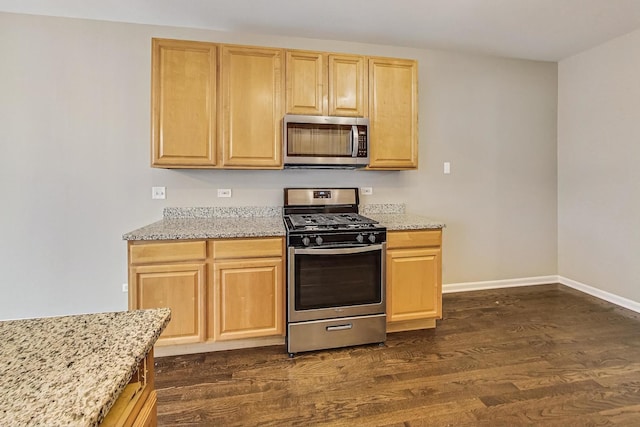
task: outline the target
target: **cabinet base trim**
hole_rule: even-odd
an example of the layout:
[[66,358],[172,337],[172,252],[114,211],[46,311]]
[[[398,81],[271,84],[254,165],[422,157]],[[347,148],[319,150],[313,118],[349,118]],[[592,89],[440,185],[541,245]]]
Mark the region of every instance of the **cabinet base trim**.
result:
[[278,345],[285,345],[285,340],[283,336],[276,336],[274,337],[269,337],[239,340],[220,342],[210,342],[191,344],[168,346],[155,346],[154,351],[155,357],[161,357],[200,353],[258,347]]
[[436,328],[436,319],[419,319],[417,320],[413,320],[394,322],[388,323],[386,328],[388,333],[404,331]]

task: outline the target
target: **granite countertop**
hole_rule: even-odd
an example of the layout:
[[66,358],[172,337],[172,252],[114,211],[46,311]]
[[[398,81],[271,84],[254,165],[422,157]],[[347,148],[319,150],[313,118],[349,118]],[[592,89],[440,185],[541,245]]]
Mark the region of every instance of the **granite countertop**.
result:
[[157,309],[6,321],[0,322],[0,409],[0,425],[13,426],[34,425],[95,426],[101,422],[129,381],[141,361],[151,349],[170,319],[170,309]]
[[406,213],[406,208],[404,204],[367,204],[359,206],[359,213],[377,221],[382,225],[386,227],[388,231],[429,229],[440,229],[446,227],[443,222],[431,219],[421,215],[412,214]]
[[286,235],[282,216],[269,218],[166,218],[123,235],[123,240],[168,240],[225,238],[280,236]]
[[411,230],[434,229],[440,229],[445,227],[444,223],[430,219],[426,217],[412,214],[402,213],[368,213],[366,216],[377,221],[382,225],[386,227],[388,231]]
[[213,207],[209,208],[164,208],[163,219],[123,235],[123,240],[169,240],[223,238],[285,236],[285,230],[280,207],[248,207],[234,208]]
[[[163,219],[123,235],[123,240],[172,240],[195,239],[285,236],[286,232],[282,217],[282,207],[242,207],[236,208],[211,207],[207,208],[164,208]],[[429,229],[443,228],[446,224],[418,215],[405,213],[405,204],[372,204],[360,206],[360,213],[378,221],[390,231],[398,230]]]

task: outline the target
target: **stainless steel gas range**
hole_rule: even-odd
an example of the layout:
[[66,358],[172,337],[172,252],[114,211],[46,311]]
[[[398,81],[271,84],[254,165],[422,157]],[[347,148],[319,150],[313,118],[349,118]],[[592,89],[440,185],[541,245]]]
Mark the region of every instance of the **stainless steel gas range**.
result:
[[284,218],[287,234],[287,330],[286,339],[287,351],[291,357],[299,352],[373,343],[383,343],[386,339],[385,259],[386,243],[386,229],[375,221],[358,214],[359,193],[357,188],[286,188],[284,192]]

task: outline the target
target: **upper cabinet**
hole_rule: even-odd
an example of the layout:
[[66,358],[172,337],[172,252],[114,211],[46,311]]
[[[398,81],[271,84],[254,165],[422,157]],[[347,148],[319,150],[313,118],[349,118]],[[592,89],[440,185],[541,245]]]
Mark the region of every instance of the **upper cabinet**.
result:
[[364,56],[293,50],[287,50],[286,55],[286,112],[292,114],[345,116],[366,117],[368,112],[366,60]]
[[384,58],[369,58],[370,136],[370,169],[416,169],[418,165],[417,61],[411,60]]
[[283,50],[277,49],[239,46],[221,46],[221,118],[220,122],[222,147],[222,162],[224,167],[233,168],[251,168],[274,169],[282,168],[282,132],[281,127],[283,112],[284,85]]
[[282,117],[287,114],[370,117],[370,169],[391,170],[416,169],[418,163],[417,61],[411,60],[260,47],[228,45],[180,40],[152,39],[152,167],[170,168],[282,169]]
[[212,168],[275,169],[282,168],[282,141],[281,120],[284,113],[284,83],[283,50],[175,40],[153,39],[152,46],[152,166],[171,168]]
[[216,44],[175,40],[153,39],[152,46],[152,166],[161,167],[212,167],[216,165],[216,85],[217,49]]

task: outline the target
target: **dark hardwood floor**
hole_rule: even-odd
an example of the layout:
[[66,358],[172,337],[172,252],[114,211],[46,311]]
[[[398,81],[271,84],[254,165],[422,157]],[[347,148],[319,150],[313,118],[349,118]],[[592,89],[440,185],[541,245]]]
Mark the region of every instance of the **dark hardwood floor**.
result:
[[443,301],[444,317],[435,329],[389,334],[385,347],[373,345],[301,354],[290,360],[283,346],[279,346],[160,358],[156,359],[159,425],[253,426],[258,425],[415,426],[473,426],[552,425],[557,426],[618,425],[640,426],[640,315],[562,286],[550,285],[472,292],[445,295]]

